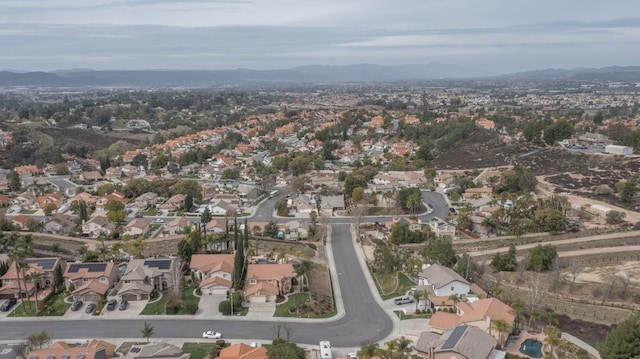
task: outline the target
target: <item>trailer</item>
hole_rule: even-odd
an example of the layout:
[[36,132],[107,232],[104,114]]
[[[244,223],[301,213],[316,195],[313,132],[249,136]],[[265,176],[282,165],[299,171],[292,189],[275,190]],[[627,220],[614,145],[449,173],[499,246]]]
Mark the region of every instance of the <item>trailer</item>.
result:
[[320,358],[323,359],[332,359],[331,346],[330,342],[328,341],[320,341],[319,345],[320,349]]

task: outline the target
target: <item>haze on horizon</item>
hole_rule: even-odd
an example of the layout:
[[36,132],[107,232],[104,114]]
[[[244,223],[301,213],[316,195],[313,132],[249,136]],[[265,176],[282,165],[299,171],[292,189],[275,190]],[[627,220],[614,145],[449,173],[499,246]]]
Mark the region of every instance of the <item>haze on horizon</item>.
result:
[[81,68],[104,69],[198,69],[209,70],[238,68],[263,69],[282,69],[312,64],[337,65],[368,63],[383,65],[424,65],[434,62],[460,66],[480,72],[499,74],[536,69],[638,65],[640,52],[640,17],[631,10],[638,7],[634,0],[618,0],[605,3],[593,0],[407,0],[208,0],[5,0],[0,3],[0,69],[13,69],[30,71]]

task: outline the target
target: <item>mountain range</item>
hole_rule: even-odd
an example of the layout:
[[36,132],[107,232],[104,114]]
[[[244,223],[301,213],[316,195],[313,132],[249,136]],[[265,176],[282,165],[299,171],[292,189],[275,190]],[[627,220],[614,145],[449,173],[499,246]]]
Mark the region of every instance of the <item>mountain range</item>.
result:
[[291,84],[407,81],[445,79],[486,78],[492,79],[545,81],[552,80],[640,82],[640,66],[621,67],[617,66],[596,69],[588,68],[538,70],[498,76],[454,65],[432,63],[427,65],[383,66],[371,64],[363,64],[340,66],[311,65],[281,70],[253,70],[247,69],[209,70],[100,70],[82,69],[47,72],[27,72],[5,71],[0,72],[0,87],[40,86],[45,87],[208,87],[232,85],[269,84]]

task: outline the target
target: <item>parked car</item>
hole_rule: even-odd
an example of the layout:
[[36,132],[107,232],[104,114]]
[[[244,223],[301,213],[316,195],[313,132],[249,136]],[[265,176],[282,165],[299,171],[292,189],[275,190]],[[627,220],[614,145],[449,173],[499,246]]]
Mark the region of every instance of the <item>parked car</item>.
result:
[[116,299],[112,299],[108,301],[106,308],[108,311],[112,311],[116,308],[117,302],[117,300]]
[[214,339],[218,339],[222,338],[222,334],[220,332],[210,331],[206,331],[202,333],[202,338]]
[[94,311],[96,307],[95,303],[91,303],[86,307],[85,312],[86,313],[93,313],[93,311]]
[[76,311],[80,309],[82,307],[83,303],[81,300],[77,300],[76,302],[75,300],[71,306],[71,310],[73,311]]
[[397,305],[407,304],[410,303],[414,303],[415,301],[413,297],[409,296],[402,296],[394,299],[394,303]]
[[126,310],[128,306],[128,301],[126,300],[122,300],[119,306],[119,310]]
[[6,312],[10,310],[17,302],[17,299],[15,298],[8,298],[0,307],[0,311]]

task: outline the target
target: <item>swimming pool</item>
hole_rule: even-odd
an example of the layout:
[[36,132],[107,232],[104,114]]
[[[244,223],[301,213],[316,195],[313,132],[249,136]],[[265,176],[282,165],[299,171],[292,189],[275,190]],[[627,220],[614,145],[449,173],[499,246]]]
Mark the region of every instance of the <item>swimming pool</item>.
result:
[[535,358],[543,358],[542,349],[542,344],[540,341],[533,339],[526,339],[521,345],[520,352],[530,357]]

